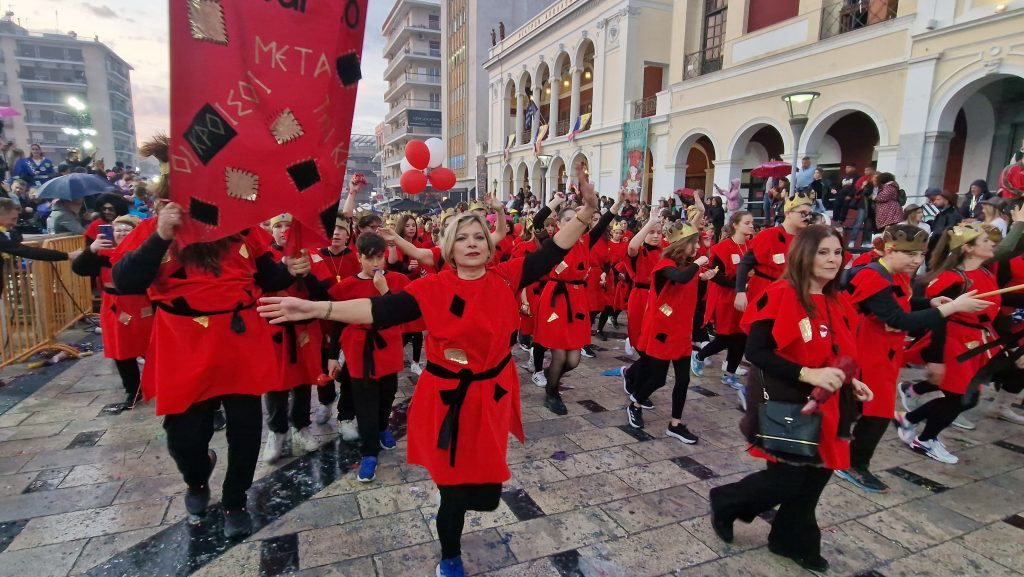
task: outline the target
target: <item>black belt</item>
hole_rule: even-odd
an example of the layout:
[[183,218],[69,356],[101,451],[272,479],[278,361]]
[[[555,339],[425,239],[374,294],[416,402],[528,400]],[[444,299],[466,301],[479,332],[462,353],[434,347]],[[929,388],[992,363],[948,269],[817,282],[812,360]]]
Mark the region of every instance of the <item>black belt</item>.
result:
[[775,281],[779,279],[770,276],[762,272],[755,268],[752,272],[755,275],[766,279],[774,282]]
[[646,290],[650,290],[650,283],[634,283],[634,288]]
[[243,334],[246,329],[244,321],[241,317],[240,312],[255,307],[257,303],[254,301],[250,303],[239,306],[233,309],[214,311],[200,311],[191,307],[183,297],[172,300],[170,304],[160,301],[153,301],[158,308],[166,312],[177,316],[194,317],[213,316],[225,314],[232,314],[231,330],[239,334]]
[[554,307],[558,296],[564,296],[566,304],[566,311],[568,318],[568,322],[571,323],[575,321],[572,309],[571,301],[567,287],[567,285],[574,285],[581,286],[585,285],[585,280],[572,281],[555,279],[549,282],[556,283],[551,298],[550,305]]
[[429,361],[426,366],[426,371],[440,378],[448,380],[458,380],[458,386],[454,389],[440,390],[441,402],[449,407],[438,433],[437,448],[449,451],[450,457],[450,466],[455,467],[456,452],[459,432],[459,424],[462,407],[468,393],[469,386],[474,382],[494,379],[498,377],[509,363],[512,357],[510,353],[494,367],[485,371],[475,373],[467,368],[454,372],[447,368]]
[[363,378],[363,382],[364,386],[369,384],[370,375],[376,373],[374,354],[375,350],[386,348],[387,344],[386,340],[376,328],[350,327],[358,330],[362,330],[367,333],[363,348],[363,367],[364,371]]

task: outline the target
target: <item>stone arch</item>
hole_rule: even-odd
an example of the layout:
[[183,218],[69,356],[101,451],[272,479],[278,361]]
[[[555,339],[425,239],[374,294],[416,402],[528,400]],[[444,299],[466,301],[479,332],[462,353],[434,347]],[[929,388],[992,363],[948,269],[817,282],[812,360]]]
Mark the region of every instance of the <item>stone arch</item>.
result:
[[506,164],[502,172],[502,177],[500,181],[500,193],[502,198],[506,199],[510,198],[510,196],[515,176],[514,170],[511,164]]
[[861,112],[873,121],[878,135],[876,146],[889,146],[891,141],[888,124],[883,115],[872,107],[861,102],[850,101],[836,104],[815,115],[813,121],[807,126],[801,139],[800,148],[800,153],[812,153],[820,147],[823,137],[838,120],[854,112]]
[[547,170],[547,184],[546,197],[541,197],[538,193],[537,197],[542,203],[546,203],[554,192],[563,189],[564,183],[561,176],[566,166],[565,161],[558,155],[552,157]]
[[928,132],[947,132],[952,131],[956,116],[968,98],[982,88],[987,85],[1009,77],[1024,78],[1024,67],[1016,64],[1003,61],[994,70],[979,68],[965,74],[953,82],[945,81],[938,86],[948,83],[948,88],[942,92],[940,97],[932,100],[932,104],[926,126]]
[[576,67],[581,67],[588,49],[593,50],[596,60],[596,45],[592,39],[588,37],[583,37],[577,44],[573,52],[573,57],[571,61],[571,66]]
[[734,160],[742,160],[746,153],[747,145],[755,134],[766,127],[774,129],[781,137],[785,151],[792,151],[792,137],[791,130],[781,128],[785,125],[775,119],[767,117],[758,117],[748,121],[741,126],[733,137],[727,150],[728,158]]
[[[721,149],[717,140],[710,131],[703,128],[694,128],[684,134],[675,147],[672,156],[664,160],[667,167],[672,171],[673,177],[672,183],[673,190],[686,186],[688,161],[691,150],[695,148],[704,155],[709,168],[713,165],[717,154]],[[698,140],[710,145],[710,151],[704,144],[698,145]]]

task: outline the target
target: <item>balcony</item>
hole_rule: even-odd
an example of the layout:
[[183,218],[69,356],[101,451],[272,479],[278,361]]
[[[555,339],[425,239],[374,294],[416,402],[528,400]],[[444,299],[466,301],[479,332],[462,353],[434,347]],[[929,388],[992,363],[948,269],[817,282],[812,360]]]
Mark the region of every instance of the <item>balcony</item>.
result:
[[385,46],[382,54],[386,58],[392,58],[395,53],[396,49],[411,38],[422,39],[440,39],[440,24],[427,22],[405,24],[404,27],[394,32],[390,37]]
[[413,138],[421,138],[425,139],[435,136],[440,137],[442,133],[441,127],[434,128],[414,126],[411,127],[407,126],[396,129],[392,133],[385,137],[384,144],[391,145],[401,140],[406,137]]
[[390,122],[400,114],[409,109],[436,110],[440,110],[441,106],[440,102],[436,101],[417,99],[407,99],[399,102],[385,117],[385,122]]
[[564,136],[568,134],[570,127],[568,118],[564,118],[559,120],[555,127],[555,131],[554,136]]
[[633,119],[637,119],[655,116],[657,113],[657,96],[651,96],[633,102]]
[[820,36],[822,40],[897,18],[898,6],[898,0],[844,0],[823,7],[821,17],[821,31]]
[[710,50],[703,50],[688,54],[684,58],[683,80],[695,78],[713,72],[721,70],[722,66],[722,56],[720,46]]
[[441,57],[441,49],[417,50],[408,49],[391,59],[385,70],[384,75],[384,80],[391,80],[395,73],[404,70],[414,62],[422,62],[436,64],[440,69]]
[[388,88],[384,94],[384,100],[389,101],[401,94],[403,89],[410,88],[417,86],[435,87],[439,88],[441,85],[441,79],[440,74],[406,73],[389,82]]

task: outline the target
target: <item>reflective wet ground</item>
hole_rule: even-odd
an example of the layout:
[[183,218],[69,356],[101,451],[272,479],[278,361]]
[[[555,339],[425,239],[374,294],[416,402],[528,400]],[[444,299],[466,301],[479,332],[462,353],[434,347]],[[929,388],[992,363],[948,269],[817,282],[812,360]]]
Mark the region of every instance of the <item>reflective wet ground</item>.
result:
[[[248,503],[258,530],[250,539],[234,543],[221,536],[219,509],[198,525],[188,524],[182,501],[183,484],[166,452],[163,430],[151,406],[112,416],[102,408],[122,398],[113,365],[98,355],[19,377],[0,390],[0,575],[25,577],[194,575],[235,577],[288,575],[315,576],[431,576],[439,553],[433,522],[438,493],[423,469],[404,464],[404,409],[415,377],[404,373],[394,421],[400,434],[398,450],[383,454],[376,482],[365,485],[355,481],[356,449],[323,429],[321,450],[260,468]],[[691,387],[684,419],[701,440],[693,447],[663,436],[670,400],[669,387],[654,395],[655,410],[645,412],[646,430],[628,428],[620,379],[599,374],[623,363],[621,340],[595,341],[602,349],[566,379],[569,415],[558,418],[542,407],[542,393],[521,369],[527,445],[510,442],[509,458],[514,473],[497,512],[470,515],[463,551],[470,574],[497,577],[724,575],[761,576],[809,575],[790,562],[770,554],[764,545],[772,515],[736,527],[736,542],[727,546],[716,539],[707,521],[708,489],[735,480],[762,464],[744,455],[734,392],[719,383],[719,357]],[[891,576],[1020,576],[1024,567],[1024,427],[990,419],[975,409],[976,431],[950,430],[943,439],[961,463],[946,466],[910,451],[890,431],[880,446],[873,466],[893,489],[889,494],[867,494],[836,478],[826,490],[818,514],[831,575]],[[214,501],[224,472],[223,462],[213,474]],[[224,433],[215,434],[213,446],[225,452]],[[527,354],[516,349],[517,363],[526,362]]]

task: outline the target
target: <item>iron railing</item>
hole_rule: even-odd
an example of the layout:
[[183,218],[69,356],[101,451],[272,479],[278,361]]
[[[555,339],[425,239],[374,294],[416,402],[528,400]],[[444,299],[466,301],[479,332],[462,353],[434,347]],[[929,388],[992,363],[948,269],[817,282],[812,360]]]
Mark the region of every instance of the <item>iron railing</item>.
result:
[[703,50],[685,55],[684,59],[683,80],[699,77],[703,75],[721,70],[722,66],[722,56],[720,47]]
[[564,119],[560,119],[555,127],[555,136],[563,136],[568,134],[570,127],[568,118]]
[[633,106],[633,118],[636,119],[654,116],[657,114],[657,96],[651,96],[643,99],[634,101]]
[[896,18],[898,10],[898,0],[845,0],[822,7],[820,39],[825,39]]

